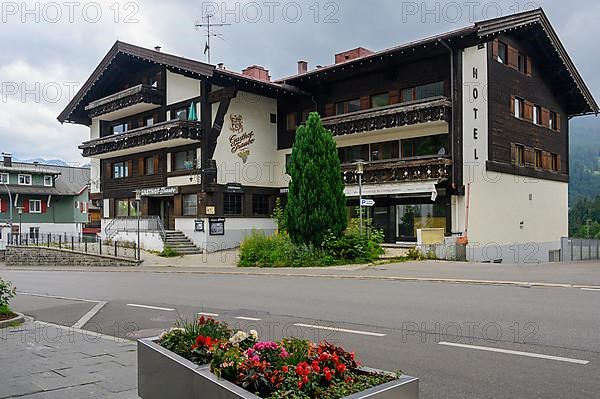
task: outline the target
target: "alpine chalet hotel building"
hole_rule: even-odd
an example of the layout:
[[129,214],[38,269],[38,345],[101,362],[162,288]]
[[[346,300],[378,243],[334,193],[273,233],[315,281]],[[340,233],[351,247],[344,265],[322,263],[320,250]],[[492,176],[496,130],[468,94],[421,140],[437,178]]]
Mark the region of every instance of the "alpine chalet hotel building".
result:
[[102,209],[104,235],[118,234],[136,213],[136,192],[141,200],[141,218],[160,220],[166,230],[179,230],[198,247],[210,251],[236,246],[253,228],[271,232],[276,228],[270,216],[278,195],[284,202],[289,179],[284,168],[293,144],[296,126],[303,122],[311,110],[321,113],[324,125],[332,131],[339,148],[349,208],[359,204],[355,160],[364,160],[363,195],[376,201],[369,212],[376,225],[384,229],[387,242],[415,242],[419,228],[443,228],[447,237],[464,237],[468,260],[547,261],[568,231],[569,119],[598,112],[598,106],[541,9],[481,22],[459,30],[377,52],[359,48],[335,55],[335,64],[310,70],[305,62],[298,62],[298,74],[275,82],[263,67],[251,66],[241,73],[117,41],[58,119],[90,127],[90,140],[80,145],[84,156],[92,159],[91,197]]

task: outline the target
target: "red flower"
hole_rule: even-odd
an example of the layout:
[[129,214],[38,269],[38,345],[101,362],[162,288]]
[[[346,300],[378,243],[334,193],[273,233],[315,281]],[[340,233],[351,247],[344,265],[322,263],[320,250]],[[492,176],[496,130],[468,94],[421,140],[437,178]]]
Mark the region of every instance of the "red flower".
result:
[[324,370],[324,374],[326,381],[330,381],[332,378],[332,374],[329,368],[327,367],[325,367]]
[[343,364],[341,363],[337,365],[337,371],[341,374],[343,374],[346,370],[346,366]]
[[286,373],[290,370],[289,369],[287,365],[283,365],[285,366],[282,366],[282,370],[285,374]]

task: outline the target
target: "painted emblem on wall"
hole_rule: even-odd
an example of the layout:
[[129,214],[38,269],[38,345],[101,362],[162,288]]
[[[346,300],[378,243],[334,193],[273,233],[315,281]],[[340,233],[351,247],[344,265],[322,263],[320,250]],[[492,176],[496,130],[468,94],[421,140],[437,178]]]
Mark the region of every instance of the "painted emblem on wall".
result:
[[255,139],[254,131],[245,132],[244,129],[243,116],[239,114],[230,114],[230,129],[232,133],[229,137],[231,152],[235,154],[246,164],[251,153],[250,146],[254,143]]

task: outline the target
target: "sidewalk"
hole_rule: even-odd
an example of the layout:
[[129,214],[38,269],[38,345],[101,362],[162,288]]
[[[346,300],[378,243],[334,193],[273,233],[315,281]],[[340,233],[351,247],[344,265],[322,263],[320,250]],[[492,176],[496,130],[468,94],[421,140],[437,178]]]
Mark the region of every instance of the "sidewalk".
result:
[[97,336],[76,330],[40,322],[29,322],[19,327],[0,330],[0,398],[53,399],[111,398],[116,399],[137,399],[136,348],[135,343],[114,338]]

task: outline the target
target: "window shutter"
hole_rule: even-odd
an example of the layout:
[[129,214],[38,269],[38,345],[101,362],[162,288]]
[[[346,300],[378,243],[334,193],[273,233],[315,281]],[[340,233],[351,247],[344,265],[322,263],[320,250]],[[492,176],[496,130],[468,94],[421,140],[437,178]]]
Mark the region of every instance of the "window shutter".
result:
[[370,96],[362,96],[360,99],[360,106],[361,110],[363,110],[371,108],[371,105]]
[[543,107],[542,112],[541,125],[547,128],[549,127],[549,121],[550,113],[548,109],[544,109]]
[[29,200],[26,198],[24,198],[23,203],[23,212],[25,213],[29,213]]
[[516,165],[517,161],[517,149],[515,144],[513,143],[510,144],[511,163],[511,164]]
[[494,39],[492,43],[492,52],[493,60],[496,61],[498,60],[499,52],[499,43],[498,39]]
[[524,115],[525,119],[529,121],[533,121],[533,104],[529,102],[525,102],[525,106]]
[[47,201],[46,201],[42,199],[41,202],[41,213],[46,213],[47,211]]
[[529,55],[528,57],[527,55],[526,60],[527,76],[531,77],[532,75],[532,59]]
[[154,174],[158,174],[159,173],[158,168],[159,170],[159,156],[157,155],[155,155],[153,159],[154,169]]
[[544,150],[542,157],[542,167],[544,170],[548,170],[551,169],[551,154],[545,151]]
[[557,170],[560,174],[562,172],[561,157],[560,155],[557,155]]
[[0,201],[0,212],[7,212],[8,210],[8,200],[2,199]]
[[105,176],[103,176],[107,179],[110,179],[112,176],[112,166],[110,162],[105,162]]
[[331,103],[329,103],[325,105],[325,117],[333,116],[335,113],[335,104]]
[[128,172],[127,177],[132,176],[133,174],[133,162],[132,160],[128,160],[127,162],[128,166]]
[[400,90],[398,89],[394,90],[389,91],[389,103],[391,104],[395,104],[400,103]]
[[508,64],[511,68],[518,69],[518,50],[512,46],[508,46]]
[[535,153],[533,148],[527,147],[525,149],[525,165],[528,167],[533,167],[535,164]]
[[560,132],[561,130],[561,120],[560,113],[558,112],[556,112],[556,131]]
[[145,160],[143,157],[138,159],[138,171],[137,175],[140,176],[144,176],[145,174]]
[[515,114],[515,96],[513,95],[511,95],[510,100],[510,112],[513,117]]

